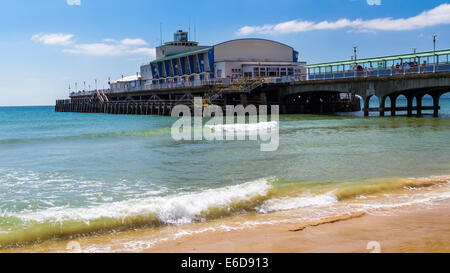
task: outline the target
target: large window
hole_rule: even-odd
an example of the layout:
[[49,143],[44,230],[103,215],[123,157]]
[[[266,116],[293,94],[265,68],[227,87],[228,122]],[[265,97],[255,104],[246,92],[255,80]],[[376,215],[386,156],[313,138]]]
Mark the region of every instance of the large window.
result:
[[278,68],[268,68],[268,76],[271,77],[277,77],[278,75]]

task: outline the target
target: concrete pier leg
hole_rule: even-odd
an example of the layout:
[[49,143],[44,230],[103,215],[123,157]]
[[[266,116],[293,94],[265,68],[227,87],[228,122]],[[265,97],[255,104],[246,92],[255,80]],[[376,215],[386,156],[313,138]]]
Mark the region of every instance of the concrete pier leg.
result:
[[438,116],[439,118],[439,104],[440,94],[435,94],[431,97],[433,97],[433,108],[434,112],[433,113],[433,117],[437,118]]
[[267,105],[267,94],[264,92],[263,91],[260,95],[260,101],[261,105]]
[[398,95],[392,95],[390,96],[391,102],[391,116],[396,116],[396,101],[398,97]]
[[380,117],[384,117],[385,115],[385,107],[387,96],[385,96],[381,98],[380,105],[380,110],[379,115]]
[[247,94],[240,94],[240,96],[241,104],[245,107],[247,107],[248,103],[248,101]]
[[417,117],[422,117],[422,100],[424,95],[416,95],[417,107]]
[[370,100],[371,97],[368,97],[364,99],[364,116],[367,117],[369,116]]
[[407,115],[408,117],[412,117],[413,113],[413,96],[411,95],[407,95]]
[[228,104],[228,97],[225,93],[223,96],[224,102],[224,106],[227,106]]

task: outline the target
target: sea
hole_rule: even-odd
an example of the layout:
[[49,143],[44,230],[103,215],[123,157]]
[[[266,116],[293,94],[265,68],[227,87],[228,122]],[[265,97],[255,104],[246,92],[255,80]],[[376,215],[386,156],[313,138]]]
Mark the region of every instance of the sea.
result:
[[[279,149],[271,152],[261,151],[259,140],[219,141],[176,141],[171,136],[171,127],[177,119],[172,117],[69,113],[55,113],[53,106],[33,107],[0,107],[0,251],[55,240],[62,240],[143,229],[157,229],[168,225],[188,230],[196,223],[206,223],[239,215],[241,220],[254,215],[268,215],[278,212],[297,211],[289,217],[277,220],[302,221],[359,210],[375,213],[413,204],[427,205],[450,198],[450,98],[440,100],[440,118],[432,118],[430,111],[424,111],[424,117],[407,117],[402,113],[395,117],[363,117],[362,112],[333,115],[283,115],[279,117]],[[247,222],[241,225],[235,222],[235,228],[249,227]],[[432,98],[426,98],[424,105],[432,105]],[[128,247],[134,243],[124,242]]]

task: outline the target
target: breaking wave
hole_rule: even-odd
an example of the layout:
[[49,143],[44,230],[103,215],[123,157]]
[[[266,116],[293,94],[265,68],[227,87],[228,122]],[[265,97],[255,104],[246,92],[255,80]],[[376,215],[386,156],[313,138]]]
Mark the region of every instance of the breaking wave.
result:
[[[420,188],[444,185],[449,186],[450,176],[439,176],[437,177],[402,179],[388,179],[378,182],[354,184],[342,184],[332,183],[313,186],[300,183],[294,188],[289,181],[273,179],[262,179],[237,185],[205,190],[200,192],[184,193],[162,197],[151,197],[79,208],[59,207],[31,212],[14,214],[0,211],[0,248],[13,247],[25,244],[56,238],[69,238],[77,236],[125,230],[146,227],[154,227],[164,225],[180,225],[211,220],[243,213],[268,213],[280,211],[303,210],[311,212],[313,216],[319,216],[323,210],[330,218],[326,218],[326,223],[345,219],[349,217],[343,210],[347,205],[339,207],[342,202],[351,199],[359,202],[358,207],[363,210],[369,208],[402,206],[419,202],[430,202],[434,200],[442,200],[450,198],[450,191],[446,190],[441,194],[412,201],[408,196],[403,202],[397,201],[389,204],[379,198],[380,203],[369,203],[364,201],[367,196],[399,190],[412,190]],[[350,216],[359,217],[363,215],[358,211],[351,211]]]
[[249,124],[228,124],[210,125],[206,125],[205,127],[219,131],[232,132],[242,132],[240,133],[249,132],[254,132],[272,130],[277,129],[279,125],[277,121],[272,121],[270,122],[251,123]]
[[[137,200],[132,200],[101,205],[96,207],[76,208],[58,207],[30,213],[16,214],[0,213],[0,242],[0,247],[5,247],[54,238],[110,231],[118,231],[133,228],[158,226],[168,224],[184,224],[227,216],[241,212],[253,210],[271,197],[273,188],[266,179],[234,186],[230,186],[218,189],[211,189],[196,193],[185,194]],[[1,230],[6,223],[10,228],[6,230]]]

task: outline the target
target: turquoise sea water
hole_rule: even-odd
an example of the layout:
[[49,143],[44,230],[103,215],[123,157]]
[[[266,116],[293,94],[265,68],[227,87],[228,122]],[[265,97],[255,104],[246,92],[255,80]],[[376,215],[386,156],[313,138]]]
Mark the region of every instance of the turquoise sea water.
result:
[[[253,141],[210,142],[206,141],[174,141],[170,135],[170,128],[176,119],[168,117],[64,113],[54,113],[53,107],[0,107],[0,247],[56,237],[94,232],[106,232],[134,227],[173,224],[183,224],[252,211],[274,211],[282,207],[273,204],[272,199],[290,195],[320,192],[344,185],[359,185],[386,178],[426,177],[450,174],[450,99],[441,99],[442,118],[373,117],[363,118],[360,113],[353,116],[330,116],[296,115],[280,117],[280,148],[274,152],[260,152],[260,143]],[[306,202],[317,199],[304,199],[301,203],[304,207]],[[282,208],[295,208],[295,203]],[[222,208],[213,213],[211,208]]]

